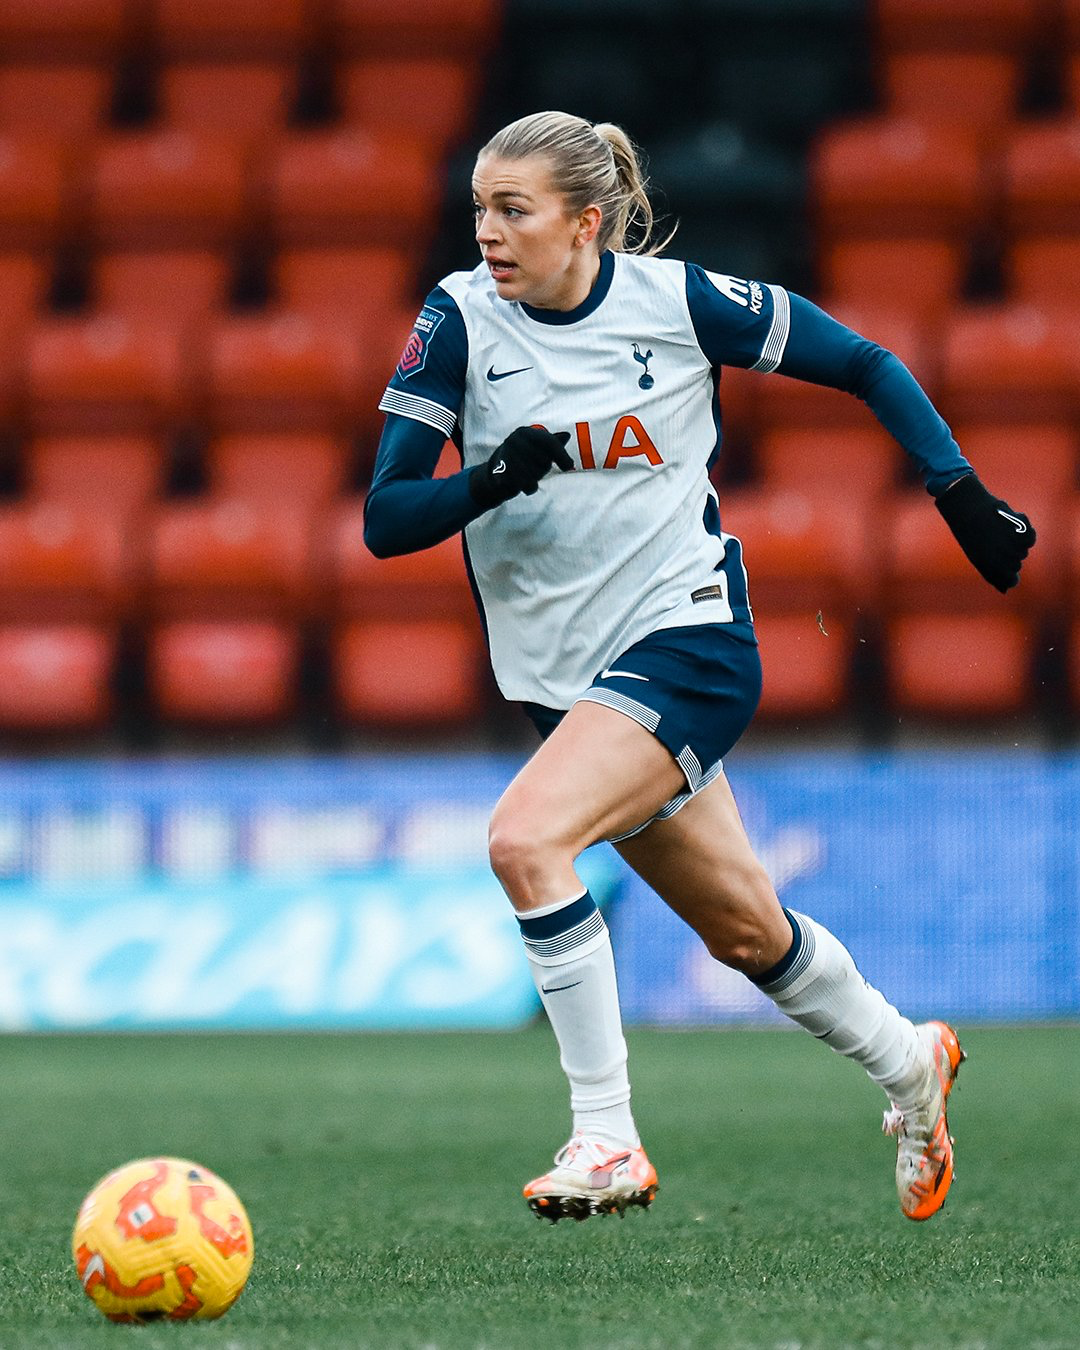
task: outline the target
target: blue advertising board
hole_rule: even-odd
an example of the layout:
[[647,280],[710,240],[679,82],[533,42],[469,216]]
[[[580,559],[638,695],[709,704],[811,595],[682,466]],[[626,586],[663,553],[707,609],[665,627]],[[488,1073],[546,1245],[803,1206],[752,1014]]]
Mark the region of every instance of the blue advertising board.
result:
[[[0,764],[0,1029],[178,1027],[508,1027],[531,1018],[539,1008],[510,907],[486,864],[486,828],[492,805],[521,762],[514,756],[450,755]],[[1076,1016],[1080,1003],[1080,758],[1017,754],[734,756],[729,771],[750,836],[786,904],[817,917],[846,941],[867,977],[908,1013],[991,1019]],[[749,982],[711,960],[696,937],[603,845],[581,859],[582,874],[609,914],[627,1021],[675,1025],[776,1019],[776,1014]]]

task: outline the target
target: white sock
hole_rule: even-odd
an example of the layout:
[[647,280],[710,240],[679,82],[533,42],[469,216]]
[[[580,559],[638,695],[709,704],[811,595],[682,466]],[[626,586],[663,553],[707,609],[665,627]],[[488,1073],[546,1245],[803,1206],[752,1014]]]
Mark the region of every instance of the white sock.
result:
[[862,978],[848,950],[827,929],[803,915],[787,911],[795,935],[789,956],[754,981],[770,997],[781,1011],[841,1054],[861,1064],[874,1081],[880,1084],[898,1108],[913,1107],[927,1097],[930,1083],[928,1058],[914,1025]]
[[562,1067],[570,1083],[574,1130],[617,1147],[638,1146],[639,1140],[631,1111],[626,1044],[623,1034],[613,954],[607,927],[588,890],[579,897],[517,915],[533,978],[559,1046]]

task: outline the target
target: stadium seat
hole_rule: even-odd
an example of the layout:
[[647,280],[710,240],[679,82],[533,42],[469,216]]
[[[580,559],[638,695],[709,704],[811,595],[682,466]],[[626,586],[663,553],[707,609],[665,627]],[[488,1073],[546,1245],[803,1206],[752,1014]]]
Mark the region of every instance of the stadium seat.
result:
[[[774,374],[767,377],[757,408],[758,419],[762,426],[823,427],[851,426],[871,430],[879,425],[863,401],[847,393]],[[830,313],[840,322],[892,352],[904,362],[932,396],[936,385],[936,372],[930,358],[930,345],[923,325],[889,307],[880,308],[858,303],[838,303],[830,307]]]
[[1034,636],[1028,623],[1016,612],[971,614],[954,612],[898,615],[887,621],[885,636],[887,684],[891,704],[900,711],[941,718],[993,717],[1022,712],[1031,703]]
[[890,310],[914,323],[938,323],[959,301],[965,268],[965,247],[956,241],[932,238],[843,240],[825,250],[821,263],[823,296],[819,303],[829,311],[837,305],[870,306],[886,312]]
[[[384,0],[330,0],[329,11],[336,47],[346,52],[384,56],[390,55],[480,58],[496,44],[503,6],[499,0],[415,0],[408,6],[388,6]],[[422,108],[425,102],[423,89],[415,92],[417,107]]]
[[290,66],[279,63],[224,63],[172,64],[161,73],[160,102],[162,113],[168,125],[198,132],[242,137],[252,142],[261,136],[284,125],[295,94],[295,70]]
[[147,644],[147,677],[153,709],[168,722],[209,727],[236,726],[257,727],[278,725],[294,712],[299,664],[299,637],[294,627],[270,621],[173,621],[152,627]]
[[306,0],[229,0],[224,5],[218,0],[153,0],[154,44],[168,60],[266,59],[296,57],[303,51],[310,36],[309,19],[314,9]]
[[402,305],[411,303],[416,261],[404,251],[391,247],[345,249],[296,249],[283,251],[276,262],[276,287],[279,298],[287,308],[368,333],[385,322],[388,314],[396,316]]
[[1040,0],[874,0],[873,12],[878,46],[885,51],[908,50],[956,50],[1013,53],[1025,51],[1048,33],[1052,17],[1051,7]]
[[1012,239],[1031,234],[1080,233],[1080,117],[1017,125],[1006,138],[1001,169],[1004,223]]
[[409,728],[459,725],[483,712],[487,687],[483,669],[483,646],[478,626],[451,618],[355,620],[344,624],[335,637],[332,654],[334,687],[339,713],[349,722],[388,728]]
[[979,130],[990,144],[1015,115],[1021,80],[1020,64],[1013,54],[984,51],[902,51],[887,56],[884,63],[883,80],[887,111],[890,115],[953,124]]
[[82,624],[0,624],[0,730],[17,733],[82,732],[105,729],[114,707],[111,686],[115,642],[109,627]]
[[1006,259],[1006,267],[1009,298],[1014,302],[1044,311],[1080,312],[1080,235],[1052,235],[1020,238],[1012,246]]
[[412,252],[422,251],[433,228],[442,187],[432,154],[414,137],[377,136],[351,128],[339,130],[296,132],[284,135],[269,155],[267,187],[269,213],[277,241],[286,246],[314,246],[355,247],[408,239]]
[[111,72],[102,65],[13,65],[0,67],[0,127],[5,131],[17,130],[35,132],[68,141],[89,135],[107,118],[111,89]]
[[943,414],[952,422],[1033,422],[1071,419],[1076,415],[1080,390],[1080,361],[1078,355],[1080,316],[1043,313],[1029,306],[980,306],[958,311],[946,327],[943,343],[940,403]]
[[363,500],[353,498],[339,505],[328,524],[329,561],[326,595],[331,615],[349,618],[399,620],[405,614],[411,619],[455,618],[475,624],[479,632],[479,621],[468,580],[460,537],[453,537],[430,549],[387,559],[376,559],[363,542]]
[[1080,440],[1074,427],[1055,422],[1002,426],[992,422],[969,425],[957,424],[953,429],[955,439],[985,482],[999,495],[1035,493],[1040,496],[1064,502],[1078,489],[1077,475],[1080,464]]
[[50,249],[58,238],[61,224],[69,207],[69,166],[66,151],[52,138],[26,133],[2,132],[0,136],[0,248],[41,252]]
[[822,242],[827,245],[840,238],[933,236],[963,242],[982,219],[989,195],[977,131],[936,122],[884,116],[848,122],[823,131],[813,148],[810,165],[812,199]]
[[722,528],[741,539],[751,584],[751,603],[771,610],[843,617],[873,596],[877,585],[877,557],[869,545],[871,520],[859,518],[847,503],[802,491],[747,488],[726,491],[721,501]]
[[130,7],[125,0],[32,0],[5,0],[0,7],[0,48],[6,61],[103,61],[117,55],[125,35]]
[[162,443],[150,437],[71,435],[32,439],[24,449],[28,498],[38,502],[64,502],[123,517],[151,502],[162,490],[165,478],[165,451]]
[[850,620],[824,619],[820,623],[811,612],[776,612],[766,607],[755,613],[755,629],[759,642],[763,676],[762,693],[756,716],[767,719],[815,718],[835,716],[844,710],[850,694],[853,653],[853,630]]
[[44,500],[0,507],[0,623],[112,621],[127,611],[133,599],[134,576],[133,561],[122,522],[112,510],[103,511],[99,504]]
[[211,441],[206,454],[211,491],[219,496],[297,504],[305,511],[327,504],[344,490],[348,465],[348,448],[344,440],[324,435],[306,434],[290,435],[272,432],[264,434],[223,436]]
[[362,364],[357,344],[349,333],[323,325],[303,314],[279,311],[248,317],[221,318],[209,335],[207,409],[210,423],[217,432],[279,431],[332,433],[349,429],[362,401],[377,406],[376,387],[384,383],[391,365],[384,356],[380,365]]
[[39,256],[23,252],[0,253],[0,314],[5,327],[23,329],[43,306],[47,297],[50,278],[48,264]]
[[173,129],[118,132],[102,139],[90,167],[90,227],[98,246],[153,250],[179,248],[223,247],[233,242],[244,226],[247,190],[244,153],[235,138]]
[[310,607],[317,582],[312,571],[312,519],[295,504],[231,498],[167,503],[158,507],[149,530],[147,583],[149,612],[158,619],[284,620],[298,617]]
[[[476,72],[472,63],[441,59],[389,59],[354,60],[343,67],[339,76],[340,100],[346,122],[370,130],[391,134],[409,128],[424,139],[437,155],[442,155],[464,135],[470,125],[475,94]],[[424,110],[423,117],[417,117],[418,104]]]
[[757,464],[764,488],[770,492],[789,491],[834,501],[841,500],[861,511],[869,510],[895,483],[899,475],[901,453],[895,441],[879,426],[864,427],[808,428],[776,428],[763,435],[756,447]]
[[39,320],[29,334],[27,359],[30,400],[29,421],[37,434],[79,434],[87,432],[155,432],[167,426],[180,414],[186,395],[181,345],[177,334],[169,328],[102,312],[86,318],[52,318]]
[[110,251],[99,256],[93,270],[93,290],[97,305],[110,312],[188,330],[194,325],[207,326],[215,311],[224,309],[228,296],[229,264],[222,254],[208,250],[177,250],[157,252]]

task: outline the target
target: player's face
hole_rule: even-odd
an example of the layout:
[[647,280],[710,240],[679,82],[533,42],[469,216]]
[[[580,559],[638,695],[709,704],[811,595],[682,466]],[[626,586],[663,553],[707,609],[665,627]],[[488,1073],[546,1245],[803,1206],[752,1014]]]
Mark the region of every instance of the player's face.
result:
[[586,299],[600,267],[596,241],[602,213],[592,205],[580,214],[569,214],[563,196],[552,187],[549,161],[541,156],[511,160],[488,155],[478,159],[472,180],[477,241],[501,298],[557,310],[570,310]]

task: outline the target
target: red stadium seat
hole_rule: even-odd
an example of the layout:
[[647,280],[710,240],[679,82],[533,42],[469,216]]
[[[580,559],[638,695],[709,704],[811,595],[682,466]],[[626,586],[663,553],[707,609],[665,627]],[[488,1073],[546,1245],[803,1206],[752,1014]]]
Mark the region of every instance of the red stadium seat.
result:
[[392,312],[396,316],[402,305],[410,301],[415,262],[400,248],[373,248],[347,249],[298,249],[284,251],[279,257],[276,269],[278,293],[285,307],[366,333],[386,322],[386,316]]
[[[330,0],[330,13],[336,40],[341,49],[366,55],[455,56],[476,59],[495,46],[503,6],[499,0],[415,0],[408,6],[388,6],[384,0]],[[417,105],[424,106],[426,96],[422,88],[414,91]]]
[[154,708],[166,721],[203,726],[266,726],[281,723],[294,711],[299,663],[298,633],[289,625],[252,621],[173,621],[156,626],[149,635],[147,658],[148,683]]
[[1034,234],[1075,233],[1080,231],[1080,118],[1068,118],[1058,121],[1046,121],[1016,126],[1006,139],[1002,170],[1002,188],[1005,225],[1013,237]]
[[1013,118],[1017,104],[1021,75],[1020,65],[1013,53],[950,51],[902,51],[887,56],[884,65],[884,85],[888,112],[892,115],[956,124],[979,130],[992,136]]
[[[774,374],[766,378],[757,407],[758,420],[764,426],[819,427],[851,426],[872,430],[879,425],[863,401],[847,393]],[[924,326],[890,308],[878,308],[867,305],[839,303],[830,307],[830,312],[840,322],[892,352],[904,362],[923,386],[932,394],[936,384],[936,372],[930,360],[930,346]]]
[[260,434],[225,436],[214,439],[206,450],[211,489],[219,496],[300,504],[302,510],[327,504],[344,489],[348,465],[348,449],[344,440],[325,435],[307,434],[288,435],[273,432]]
[[864,428],[841,427],[824,429],[779,428],[766,433],[757,444],[757,460],[765,489],[771,492],[788,491],[851,503],[857,510],[867,510],[897,481],[901,453],[895,441],[880,427],[871,426]]
[[364,397],[373,408],[377,403],[376,388],[385,381],[388,365],[385,359],[374,368],[362,365],[357,344],[347,331],[320,325],[301,313],[273,312],[258,316],[223,318],[210,334],[208,358],[208,417],[218,432],[278,431],[332,433],[349,430],[355,413]]
[[283,64],[247,63],[180,64],[167,67],[161,75],[161,108],[166,121],[173,126],[204,133],[223,133],[252,140],[284,124],[295,93],[295,74],[292,67]]
[[1080,312],[1080,235],[1053,235],[1018,239],[1013,245],[1006,260],[1009,296],[1014,302],[1045,311]]
[[805,492],[746,489],[726,491],[720,501],[723,529],[741,539],[751,581],[751,603],[765,611],[784,611],[844,617],[874,593],[877,583],[875,553],[869,548],[868,520],[860,520],[847,503]]
[[28,253],[0,253],[0,312],[7,327],[24,328],[43,305],[47,295],[49,283],[49,267],[39,256]]
[[972,614],[953,612],[946,613],[898,615],[887,622],[885,635],[887,682],[891,704],[901,711],[942,718],[993,717],[1022,712],[1032,698],[1032,665],[1035,641],[1029,624],[1016,612]]
[[755,613],[755,628],[759,642],[763,674],[762,694],[757,713],[757,717],[781,719],[834,716],[844,710],[850,693],[854,641],[851,621],[830,618],[819,623],[815,615],[805,612],[775,612],[768,609]]
[[0,67],[0,128],[41,133],[68,140],[87,136],[106,119],[110,95],[110,71],[104,67],[91,65],[51,65],[16,65]]
[[172,250],[161,252],[114,252],[102,254],[94,267],[94,291],[99,306],[107,311],[186,330],[195,325],[206,326],[214,312],[224,308],[228,291],[228,262],[223,255],[207,250]]
[[477,626],[454,618],[356,620],[345,624],[336,636],[333,651],[333,679],[339,711],[347,721],[370,726],[413,728],[461,724],[483,712],[486,688],[483,672],[483,646]]
[[[470,125],[475,94],[476,72],[473,63],[453,60],[400,58],[396,59],[362,59],[343,66],[339,79],[341,101],[346,121],[366,129],[392,133],[411,127],[440,155],[461,139]],[[418,100],[425,110],[422,119],[416,116]]]
[[304,49],[309,36],[309,14],[313,11],[307,0],[230,0],[224,4],[217,0],[153,0],[156,44],[168,59],[212,60],[229,59],[259,59],[297,57]]
[[988,193],[978,133],[967,128],[906,118],[880,117],[845,123],[825,131],[816,141],[811,158],[812,194],[821,234],[826,243],[842,238],[935,236],[964,242],[985,213]]
[[64,150],[51,138],[25,133],[0,133],[0,248],[45,251],[56,242],[61,221],[69,206],[69,168]]
[[1026,50],[1048,32],[1052,15],[1050,6],[1038,0],[875,0],[873,11],[879,44],[885,50],[951,50],[1017,52]]
[[1078,355],[1080,315],[1053,315],[1026,306],[988,306],[958,311],[946,328],[943,345],[940,405],[949,421],[974,423],[999,421],[1024,422],[1071,420],[1076,414],[1080,389],[1080,359]]
[[95,621],[113,620],[126,611],[132,601],[134,580],[132,559],[118,514],[99,505],[50,500],[0,507],[0,621],[10,623]]
[[312,524],[310,516],[291,503],[216,498],[210,501],[172,503],[159,507],[149,533],[148,600],[151,613],[160,618],[211,619],[285,619],[297,617],[310,607],[316,583],[312,570]]
[[329,569],[327,595],[332,614],[345,617],[382,620],[455,618],[475,624],[479,632],[479,623],[465,567],[461,540],[456,537],[421,552],[385,559],[375,559],[363,542],[363,501],[354,499],[340,505],[329,525]]
[[39,320],[30,333],[28,351],[28,385],[31,398],[30,421],[37,434],[79,434],[87,432],[154,432],[170,424],[181,411],[186,393],[179,335],[170,329],[99,312],[88,318],[60,318]]
[[114,659],[114,637],[109,627],[78,624],[26,624],[0,624],[0,729],[19,733],[82,732],[104,729],[112,713],[113,698],[110,686]]
[[1060,10],[1062,22],[1062,36],[1065,46],[1072,51],[1080,50],[1080,0],[1057,0]]
[[5,0],[0,7],[0,50],[8,61],[75,61],[108,60],[116,55],[125,34],[130,6],[125,0]]
[[914,323],[938,323],[959,301],[966,262],[964,245],[947,239],[916,238],[904,239],[842,240],[825,251],[821,266],[824,297],[820,302],[828,311],[839,305],[870,306],[886,312],[892,311]]
[[90,170],[90,226],[99,245],[147,250],[221,247],[234,241],[245,221],[247,194],[245,158],[236,138],[171,129],[117,133],[102,140]]
[[1077,473],[1080,462],[1080,442],[1074,427],[1051,422],[1028,425],[1003,426],[992,423],[953,426],[954,435],[961,448],[988,486],[998,495],[1023,497],[1033,493],[1040,497],[1065,502],[1077,488]]
[[423,247],[433,227],[433,202],[442,194],[433,154],[414,137],[375,136],[351,127],[341,130],[298,132],[284,135],[270,155],[268,170],[269,213],[276,235],[286,246],[347,247],[378,245],[407,238],[414,253]]
[[74,505],[93,506],[95,510],[125,515],[150,503],[161,491],[165,475],[165,452],[161,443],[149,437],[73,435],[32,440],[25,449],[28,494],[31,499],[42,502],[65,502]]

